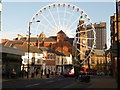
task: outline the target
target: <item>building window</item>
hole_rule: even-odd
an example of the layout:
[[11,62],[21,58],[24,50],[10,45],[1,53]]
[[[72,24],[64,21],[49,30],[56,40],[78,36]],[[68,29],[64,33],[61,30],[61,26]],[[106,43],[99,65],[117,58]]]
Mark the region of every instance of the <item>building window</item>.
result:
[[35,57],[32,57],[32,63],[35,63]]
[[91,63],[94,64],[95,64],[94,59],[91,59]]
[[37,56],[41,56],[42,55],[38,53]]
[[36,43],[31,43],[31,45],[36,45]]
[[48,59],[53,59],[53,55],[52,54],[48,54]]
[[41,63],[41,60],[39,59],[37,59],[37,63]]
[[48,54],[48,59],[50,59],[50,54]]
[[57,64],[59,64],[59,58],[57,58]]

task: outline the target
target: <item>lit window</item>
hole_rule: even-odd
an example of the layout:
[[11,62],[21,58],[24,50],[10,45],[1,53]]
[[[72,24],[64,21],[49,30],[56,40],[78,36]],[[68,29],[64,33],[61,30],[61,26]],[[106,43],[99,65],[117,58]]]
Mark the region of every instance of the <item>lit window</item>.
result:
[[94,60],[92,59],[91,58],[91,63],[94,64],[95,64]]

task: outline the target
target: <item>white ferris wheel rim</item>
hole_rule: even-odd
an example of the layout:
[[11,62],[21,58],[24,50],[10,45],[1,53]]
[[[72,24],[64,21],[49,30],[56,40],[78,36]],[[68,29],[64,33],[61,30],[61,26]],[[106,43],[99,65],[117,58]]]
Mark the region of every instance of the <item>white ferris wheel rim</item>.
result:
[[[34,13],[36,14],[31,18],[30,22],[34,22],[34,18],[41,13],[39,12],[42,11],[46,8],[46,10],[52,8],[53,8],[53,5],[56,5],[54,6],[58,8],[59,6],[57,5],[60,5],[60,8],[62,5],[62,8],[64,4],[65,6],[63,7],[67,7],[71,8],[69,7],[73,8],[74,6],[74,10],[78,10],[78,12],[83,13],[79,15],[83,15],[85,18],[85,15],[87,15],[86,18],[90,20],[89,21],[91,24],[92,22],[88,15],[79,7],[70,3],[53,3],[53,4],[49,4],[43,7],[36,12],[38,13]],[[79,64],[82,64],[87,60],[94,49],[96,42],[96,36],[95,29],[92,23],[92,29],[94,30],[92,30],[94,34],[92,35],[94,35],[93,42],[89,55],[84,59],[82,63]],[[73,40],[73,44],[76,44],[74,42]],[[50,7],[51,8],[49,8],[49,7]],[[79,27],[79,26],[78,25],[78,27]],[[74,38],[74,40],[75,40],[75,39]]]

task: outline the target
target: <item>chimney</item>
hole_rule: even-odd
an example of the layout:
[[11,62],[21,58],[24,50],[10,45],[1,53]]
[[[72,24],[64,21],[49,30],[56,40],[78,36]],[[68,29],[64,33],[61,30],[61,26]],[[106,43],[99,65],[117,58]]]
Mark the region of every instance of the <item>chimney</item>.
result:
[[26,40],[28,40],[29,36],[30,35],[26,35]]
[[18,35],[18,40],[21,40],[19,39],[23,38],[23,36],[19,34]]

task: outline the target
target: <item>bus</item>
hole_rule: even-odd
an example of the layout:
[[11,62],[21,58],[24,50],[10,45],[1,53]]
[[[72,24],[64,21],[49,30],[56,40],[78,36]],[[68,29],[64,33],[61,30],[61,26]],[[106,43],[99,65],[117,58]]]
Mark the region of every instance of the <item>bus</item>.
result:
[[[62,66],[65,68],[63,68],[63,72],[62,75],[65,76],[75,76],[74,66],[72,64],[70,65],[66,65]],[[85,74],[90,75],[96,75],[96,71],[98,70],[90,69],[89,69],[85,67],[80,67],[79,72],[80,73],[84,74],[87,75]]]
[[62,75],[65,76],[74,76],[74,66],[71,64],[67,64],[69,65],[64,65],[63,67],[63,71]]
[[81,72],[85,74],[88,74],[88,72],[87,68],[83,67],[81,67],[80,69],[80,73]]

